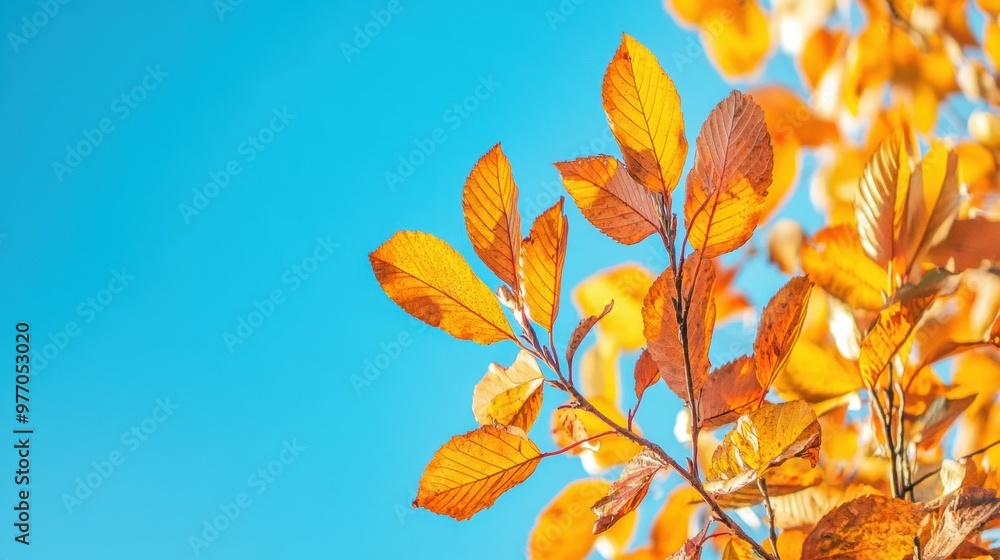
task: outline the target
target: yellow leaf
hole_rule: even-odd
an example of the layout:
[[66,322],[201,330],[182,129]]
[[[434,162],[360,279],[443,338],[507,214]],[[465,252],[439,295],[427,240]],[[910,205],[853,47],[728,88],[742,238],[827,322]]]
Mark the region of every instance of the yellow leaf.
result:
[[918,533],[923,513],[921,506],[904,500],[879,496],[865,496],[846,503],[824,516],[803,543],[802,557],[812,560],[880,560],[891,558],[902,558],[914,551],[914,538]]
[[599,155],[555,164],[561,175],[565,187],[590,223],[618,242],[631,245],[643,240],[660,229],[660,219],[649,191],[637,183],[625,170],[625,166],[614,157]]
[[802,546],[808,534],[802,530],[790,529],[782,531],[778,536],[777,543],[777,553],[781,560],[801,560]]
[[[793,458],[779,466],[772,468],[761,477],[766,481],[768,494],[772,499],[797,493],[821,484],[823,480],[823,470],[810,466],[806,460]],[[716,496],[716,501],[722,507],[728,509],[737,509],[753,506],[761,503],[764,499],[762,494],[756,485],[749,485],[730,494]]]
[[713,429],[734,421],[743,414],[759,408],[763,402],[767,389],[761,386],[755,372],[755,363],[752,357],[744,355],[722,366],[710,374],[704,387],[702,395],[698,401],[699,419],[702,428]]
[[934,142],[912,175],[905,223],[906,229],[903,233],[906,237],[904,245],[908,250],[906,254],[906,264],[911,267],[920,264],[929,249],[944,240],[957,215],[961,195],[958,180],[958,158],[956,153],[939,142]]
[[563,198],[538,217],[532,227],[529,236],[522,242],[522,265],[524,300],[529,311],[530,318],[548,331],[552,331],[559,309],[561,287],[566,251],[568,224],[563,209]]
[[658,558],[671,554],[681,549],[690,537],[690,527],[696,511],[704,502],[698,492],[688,486],[681,486],[676,488],[666,501],[655,519],[651,532],[651,541],[654,551],[658,553]]
[[832,64],[839,59],[838,55],[841,51],[848,36],[847,32],[843,30],[832,30],[825,28],[819,28],[808,38],[803,46],[800,59],[800,68],[808,86],[813,89],[818,88],[824,76]]
[[775,513],[775,525],[784,532],[792,528],[811,527],[836,507],[855,498],[878,493],[874,488],[860,484],[852,484],[844,488],[825,483],[817,486],[782,496],[772,496],[772,506]]
[[640,504],[645,496],[656,473],[667,466],[655,453],[648,449],[644,449],[630,460],[616,481],[605,496],[595,503],[591,510],[599,516],[594,526],[593,533],[598,534],[607,530],[625,516],[634,511]]
[[984,28],[983,51],[986,56],[992,65],[994,69],[1000,69],[1000,27],[994,19],[987,19]]
[[520,218],[517,207],[518,190],[513,178],[510,163],[498,143],[477,162],[466,181],[463,196],[463,207],[467,231],[475,251],[489,268],[506,284],[517,290],[518,262],[521,241]]
[[580,361],[579,370],[579,378],[581,391],[585,397],[589,399],[597,397],[601,398],[607,402],[620,403],[620,388],[619,353],[616,347],[605,337],[598,337],[597,342],[584,353]]
[[603,103],[613,133],[621,148],[628,172],[638,183],[653,191],[668,194],[676,187],[686,158],[687,148],[680,99],[673,83],[648,49],[630,36],[624,35],[619,48],[607,69],[602,88]]
[[841,397],[864,387],[856,364],[843,358],[832,345],[822,345],[808,340],[800,339],[792,350],[784,372],[775,379],[774,387],[778,395],[786,400],[803,400],[815,405]]
[[858,309],[877,310],[884,306],[887,281],[885,271],[865,254],[858,239],[856,231],[848,224],[822,229],[815,234],[811,244],[807,244],[802,247],[801,258],[802,269],[814,283],[836,297]]
[[542,388],[544,381],[542,373],[535,359],[526,351],[522,350],[511,367],[504,368],[498,364],[491,364],[484,378],[475,386],[473,400],[473,410],[476,420],[482,425],[501,424],[515,427],[528,431],[537,418],[542,404]]
[[661,376],[673,392],[687,402],[689,397],[685,368],[685,345],[682,339],[674,302],[678,299],[685,301],[687,320],[686,351],[691,363],[692,396],[697,400],[708,376],[710,365],[708,353],[715,322],[715,307],[712,295],[715,274],[713,262],[693,254],[684,261],[681,294],[678,295],[676,281],[671,269],[667,268],[653,284],[646,297],[642,310],[645,337],[648,343],[648,350],[659,370]]
[[723,552],[722,560],[757,560],[761,558],[757,553],[755,553],[749,543],[738,538],[730,538]]
[[[886,270],[890,270],[890,263],[897,257],[905,254],[905,247],[897,247],[899,234],[904,218],[910,178],[910,160],[904,135],[897,130],[881,143],[863,171],[855,204],[855,212],[861,245],[870,258]],[[895,274],[904,274],[906,270],[895,270]]]
[[592,528],[597,517],[588,507],[607,493],[611,486],[610,482],[598,479],[587,479],[572,482],[540,512],[530,533],[527,553],[531,560],[581,560],[586,557],[594,546],[597,536],[592,533]]
[[750,239],[759,219],[772,180],[773,154],[763,112],[750,96],[735,91],[713,109],[698,135],[694,167],[688,175],[684,213],[691,244],[706,258],[711,258],[737,249]]
[[728,0],[722,8],[705,16],[702,26],[709,39],[705,42],[706,50],[721,73],[729,77],[741,76],[755,70],[761,63],[770,50],[770,28],[766,13],[755,0]]
[[456,338],[475,341],[481,344],[491,344],[502,340],[515,338],[498,300],[493,293],[475,274],[461,255],[442,240],[426,233],[402,231],[396,234],[370,255],[371,264],[377,279],[389,297],[413,316],[433,326],[441,328]]
[[574,292],[574,298],[582,316],[595,316],[602,312],[609,301],[614,301],[614,309],[596,326],[600,333],[614,343],[620,349],[629,351],[637,350],[645,345],[643,330],[642,308],[644,300],[654,280],[654,276],[644,267],[634,264],[627,264],[593,275],[578,285]]
[[766,391],[783,369],[800,334],[813,284],[806,277],[794,277],[779,290],[766,306],[762,314],[754,344],[754,357],[756,365],[756,374],[761,387]]
[[[910,346],[913,341],[911,336],[933,295],[897,302],[881,311],[875,324],[862,341],[860,349],[859,366],[861,377],[868,388],[879,386],[881,377],[894,360],[902,360],[903,365],[908,356]],[[902,374],[900,369],[897,373]]]
[[492,506],[500,495],[524,481],[533,473],[542,456],[536,445],[529,439],[500,427],[483,426],[464,435],[454,437],[434,454],[421,479],[414,507],[422,507],[439,514],[447,515],[459,520],[467,519],[479,511]]
[[820,443],[820,427],[812,410],[806,402],[794,401],[775,405],[768,404],[739,418],[734,428],[724,439],[713,455],[709,479],[705,486],[707,491],[718,494],[731,493],[754,482],[769,469],[777,466],[794,457],[801,457],[815,466],[818,460]]

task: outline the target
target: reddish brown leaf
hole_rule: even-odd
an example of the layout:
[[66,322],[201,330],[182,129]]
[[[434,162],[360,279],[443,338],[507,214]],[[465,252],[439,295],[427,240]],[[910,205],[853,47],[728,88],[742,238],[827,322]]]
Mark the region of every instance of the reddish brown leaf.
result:
[[607,495],[597,502],[592,508],[598,518],[594,525],[593,532],[597,534],[604,532],[620,519],[637,508],[645,496],[655,474],[667,465],[649,449],[643,449],[640,453],[630,460],[617,480],[612,486]]
[[709,376],[698,404],[701,427],[705,429],[713,429],[734,421],[740,416],[761,406],[767,390],[760,385],[756,373],[755,363],[752,357],[744,355],[720,367]]
[[638,401],[641,401],[645,391],[660,379],[659,369],[647,350],[643,350],[636,362],[634,370],[634,382],[635,393]]
[[802,552],[802,558],[813,560],[882,560],[890,558],[901,558],[913,552],[914,538],[919,530],[923,512],[922,507],[904,500],[880,496],[865,496],[841,505],[822,518],[806,539]]
[[788,360],[792,349],[800,334],[813,284],[806,277],[797,277],[792,279],[782,287],[770,301],[763,311],[754,346],[754,356],[756,364],[756,374],[761,387],[767,392],[776,377],[780,374]]
[[590,316],[582,320],[574,330],[568,343],[566,353],[567,363],[572,363],[576,353],[580,345],[596,324],[608,314],[613,309],[614,303],[612,300],[599,315]]

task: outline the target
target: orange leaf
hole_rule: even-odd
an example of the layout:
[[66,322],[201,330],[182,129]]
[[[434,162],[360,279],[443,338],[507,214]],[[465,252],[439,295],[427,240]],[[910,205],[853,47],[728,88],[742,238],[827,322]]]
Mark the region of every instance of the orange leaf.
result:
[[772,178],[773,154],[763,112],[750,96],[735,91],[713,109],[698,135],[694,167],[688,175],[686,198],[684,207],[685,221],[692,246],[707,259],[739,248],[751,237],[759,219]]
[[618,242],[631,245],[643,240],[660,229],[660,219],[649,191],[638,183],[627,173],[623,164],[612,156],[598,155],[555,164],[561,175],[565,187],[590,223]]
[[[658,367],[661,376],[673,392],[687,402],[689,397],[685,370],[684,348],[674,302],[678,297],[675,278],[669,267],[654,282],[646,297],[642,310],[644,329],[649,353]],[[691,365],[691,376],[695,400],[699,396],[708,376],[710,365],[708,353],[715,322],[715,307],[712,295],[715,274],[713,262],[693,254],[684,262],[681,298],[690,302],[687,306],[687,350]]]
[[638,401],[640,402],[645,391],[660,379],[659,371],[655,363],[647,350],[643,350],[636,362],[634,370],[634,382],[635,393]]
[[841,48],[841,44],[848,38],[848,33],[843,30],[831,30],[824,28],[819,28],[809,37],[803,46],[800,59],[800,67],[808,86],[813,89],[819,87],[821,81],[833,62],[837,60],[837,55]]
[[702,25],[705,33],[709,40],[705,42],[705,47],[715,65],[723,75],[730,77],[742,76],[756,69],[762,62],[770,50],[770,27],[766,12],[761,7],[756,0],[727,0],[720,9],[711,13],[705,17]]
[[482,425],[501,424],[515,427],[528,431],[537,418],[542,404],[542,389],[544,378],[536,360],[526,351],[522,350],[511,367],[504,368],[498,364],[491,364],[487,373],[474,389],[473,410],[476,420]]
[[576,353],[580,345],[596,324],[608,314],[613,308],[615,302],[611,301],[600,314],[590,316],[582,320],[574,330],[568,343],[566,353],[567,363],[572,363]]
[[875,324],[862,340],[860,348],[859,367],[862,379],[869,388],[877,386],[882,375],[898,355],[904,364],[913,340],[911,336],[931,299],[933,295],[904,300],[893,304],[881,311]]
[[678,183],[686,157],[687,149],[680,99],[673,83],[649,50],[629,35],[623,34],[621,45],[607,68],[602,87],[603,104],[613,133],[621,148],[628,172],[638,183],[655,192],[671,193]]
[[623,517],[636,509],[645,497],[654,476],[659,471],[667,465],[649,449],[643,449],[640,453],[630,460],[617,480],[611,487],[608,494],[595,503],[592,509],[598,518],[592,531],[596,534],[603,533]]
[[885,271],[865,254],[861,246],[855,230],[847,224],[822,229],[815,234],[811,244],[804,245],[801,252],[802,268],[812,281],[834,296],[859,309],[878,310],[884,305],[887,286],[887,279]]
[[650,540],[654,550],[658,553],[658,558],[671,554],[681,549],[688,540],[691,525],[698,507],[704,503],[699,493],[692,488],[685,486],[675,488],[657,515],[652,527]]
[[568,225],[563,209],[563,198],[538,217],[532,227],[529,236],[522,242],[522,265],[524,300],[529,311],[530,318],[548,331],[552,331],[559,309],[561,285],[566,252]]
[[794,401],[775,405],[768,404],[739,418],[733,430],[728,434],[713,454],[709,479],[704,486],[707,491],[717,494],[731,493],[755,481],[769,469],[777,466],[794,457],[801,457],[815,466],[818,460],[820,443],[820,427],[815,415],[807,402]]
[[[811,466],[803,459],[794,458],[768,471],[761,477],[766,481],[769,498],[773,499],[797,493],[821,484],[823,480],[823,470]],[[737,509],[753,506],[761,503],[764,499],[762,494],[756,485],[749,485],[730,494],[716,496],[716,502],[725,509]]]
[[[910,159],[903,133],[897,131],[882,141],[864,169],[855,202],[855,213],[861,245],[867,254],[884,269],[888,270],[891,260],[905,254],[905,248],[897,246],[904,219],[910,179]],[[896,274],[904,274],[906,270],[896,270]]]
[[755,371],[755,363],[752,357],[744,355],[720,367],[709,376],[698,404],[701,427],[707,429],[713,429],[734,421],[741,415],[760,407],[767,391],[759,382]]
[[880,496],[864,496],[839,506],[824,517],[811,532],[803,544],[802,557],[812,560],[882,560],[888,558],[901,558],[913,552],[914,538],[919,530],[923,512],[921,506],[899,499]]
[[729,539],[723,552],[722,560],[757,560],[762,558],[754,552],[750,544],[738,538],[734,537]]
[[517,294],[518,262],[521,238],[520,219],[517,207],[518,190],[512,176],[511,166],[500,145],[498,143],[478,161],[466,181],[463,194],[463,207],[467,231],[475,251],[489,268],[506,284],[514,288]]
[[378,281],[389,297],[413,316],[433,326],[441,328],[456,338],[475,341],[481,344],[490,344],[515,337],[497,299],[489,288],[478,278],[461,255],[442,240],[426,233],[403,231],[396,234],[369,256],[371,264]]
[[454,437],[436,452],[425,470],[420,482],[417,497],[412,505],[461,520],[467,519],[479,511],[492,506],[500,495],[527,479],[534,471],[542,456],[536,445],[529,439],[500,427],[483,426],[464,435]]
[[796,343],[791,352],[784,372],[775,379],[774,387],[778,395],[787,400],[804,400],[814,405],[846,395],[864,387],[855,362],[844,359],[832,345],[821,345],[803,338]]
[[[597,473],[614,466],[625,464],[640,451],[641,447],[618,433],[601,437],[586,444],[575,447],[568,453],[579,456],[586,470],[591,473]],[[562,449],[588,438],[611,430],[611,428],[595,415],[582,409],[566,407],[557,408],[553,413],[552,434],[555,444]],[[619,425],[627,425],[627,420],[615,404],[602,397],[587,398],[593,405],[610,419]],[[633,431],[639,433],[638,427],[633,424]]]
[[945,238],[957,215],[961,196],[958,181],[958,159],[956,153],[939,142],[934,142],[912,175],[907,209],[906,230],[901,233],[907,238],[904,244],[908,249],[906,256],[907,266],[919,265],[929,248],[941,242]]
[[978,267],[985,260],[996,262],[1000,262],[1000,245],[996,241],[1000,236],[1000,222],[978,218],[955,221],[945,239],[939,244],[930,250],[927,260],[931,261],[939,265],[946,265],[950,259],[954,259],[955,270],[961,270]]
[[781,372],[788,360],[791,351],[800,334],[813,283],[804,277],[794,277],[779,290],[766,306],[762,314],[754,344],[754,356],[756,364],[756,374],[761,387],[766,391]]
[[622,553],[625,542],[632,533],[636,520],[636,515],[629,516],[614,528],[601,536],[594,535],[592,529],[597,517],[586,505],[594,502],[606,494],[612,485],[609,481],[597,479],[584,479],[571,483],[543,509],[536,520],[530,534],[527,553],[530,560],[565,560],[586,558],[596,542],[603,552],[605,546],[615,553]]

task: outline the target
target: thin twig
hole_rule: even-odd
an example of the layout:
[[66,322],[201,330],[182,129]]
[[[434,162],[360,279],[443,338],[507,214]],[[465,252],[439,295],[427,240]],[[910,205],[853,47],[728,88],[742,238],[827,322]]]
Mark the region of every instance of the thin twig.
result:
[[550,452],[542,453],[541,456],[543,458],[555,456],[568,452],[577,447],[589,442],[606,436],[613,435],[617,433],[615,430],[609,430],[599,434],[585,438],[568,446],[558,450]]
[[[925,474],[912,482],[907,490],[911,491],[928,479],[938,474],[942,469],[939,467]],[[1000,439],[959,458],[961,460],[965,460],[986,452],[987,451],[1000,444]]]
[[769,537],[772,548],[774,552],[774,556],[776,560],[780,560],[777,544],[777,538],[774,513],[767,488],[767,484],[763,477],[759,477],[757,480],[758,487],[764,499],[765,508],[768,519],[769,527]]

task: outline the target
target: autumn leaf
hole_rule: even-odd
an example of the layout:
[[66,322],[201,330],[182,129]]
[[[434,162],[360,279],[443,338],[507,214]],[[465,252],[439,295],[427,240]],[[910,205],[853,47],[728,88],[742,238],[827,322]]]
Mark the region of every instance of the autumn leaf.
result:
[[859,366],[861,377],[869,389],[877,386],[883,373],[897,356],[905,360],[909,353],[913,333],[932,295],[897,302],[881,311],[875,324],[862,341],[860,349]]
[[529,311],[530,318],[548,331],[552,331],[559,308],[562,277],[566,252],[568,225],[563,209],[563,198],[538,217],[532,227],[529,236],[522,242],[522,265],[524,300]]
[[498,300],[493,293],[475,274],[461,255],[442,240],[426,233],[403,231],[396,234],[370,255],[370,261],[377,280],[390,298],[413,316],[433,326],[441,328],[456,338],[475,341],[481,344],[491,344],[502,340],[515,338]]
[[[784,463],[767,471],[762,477],[766,483],[769,498],[773,501],[778,498],[798,493],[817,486],[823,482],[824,476],[822,469],[812,467],[805,459],[793,458]],[[716,496],[716,502],[722,507],[728,509],[736,509],[749,507],[762,503],[764,498],[759,488],[755,485],[748,485],[732,493]]]
[[598,534],[607,530],[623,517],[636,509],[643,500],[656,473],[667,466],[651,449],[643,449],[640,453],[630,460],[615,483],[613,483],[607,495],[602,498],[591,508],[598,517],[593,529],[594,534]]
[[581,392],[587,399],[600,398],[606,402],[619,404],[621,394],[621,379],[619,367],[619,361],[620,353],[614,345],[604,337],[598,337],[597,342],[585,352],[579,361],[578,378]]
[[850,225],[845,224],[822,229],[814,235],[811,244],[803,245],[801,253],[801,261],[802,269],[815,284],[821,287],[832,295],[858,309],[875,310],[881,309],[886,300],[888,281],[885,271],[869,258],[862,248],[856,232]]
[[961,196],[958,178],[958,157],[954,151],[946,148],[941,142],[935,142],[916,168],[912,175],[903,233],[906,237],[906,264],[912,267],[919,265],[931,247],[938,244],[945,239],[957,215]]
[[542,403],[542,389],[544,378],[536,360],[526,351],[522,350],[511,367],[504,368],[498,364],[491,364],[485,376],[475,387],[473,399],[473,410],[476,420],[482,425],[501,424],[515,427],[528,431],[538,416]]
[[810,404],[817,405],[850,394],[864,387],[856,362],[844,359],[833,346],[819,344],[801,338],[795,345],[791,352],[784,372],[775,379],[774,388],[777,394],[786,400],[804,400]]
[[926,259],[940,266],[946,265],[952,260],[955,270],[962,270],[978,267],[983,261],[1000,262],[1000,245],[996,241],[1000,236],[1000,221],[992,221],[981,218],[957,220],[953,223],[948,233],[943,240],[929,251]]
[[614,308],[614,303],[612,300],[599,314],[590,316],[582,319],[571,335],[570,339],[567,345],[566,357],[567,363],[572,363],[580,345],[596,324],[608,314]]
[[986,523],[1000,517],[1000,499],[998,499],[996,490],[974,487],[966,487],[960,489],[950,498],[939,522],[932,532],[930,539],[923,548],[921,558],[925,560],[946,560],[966,539],[970,534],[982,530]]
[[761,560],[761,556],[754,552],[750,544],[740,538],[732,537],[727,543],[722,555],[722,560]]
[[690,537],[690,528],[694,519],[697,509],[704,504],[702,497],[695,489],[685,486],[680,486],[673,490],[654,520],[650,539],[654,550],[661,558],[665,555],[673,553],[681,549]]
[[534,471],[543,456],[536,445],[526,437],[500,427],[492,426],[483,426],[464,435],[454,437],[436,452],[425,470],[420,482],[417,497],[413,503],[414,507],[422,507],[436,513],[450,516],[458,520],[466,520],[476,513],[493,505],[500,495],[527,479]]
[[498,143],[478,161],[466,181],[463,194],[463,205],[466,227],[474,249],[486,265],[506,284],[517,292],[518,264],[521,240],[520,217],[517,207],[518,190],[513,178],[510,163]]
[[710,374],[703,390],[703,394],[698,401],[699,419],[702,429],[713,429],[734,421],[742,415],[760,407],[767,392],[766,388],[761,386],[757,378],[755,363],[752,357],[744,355],[722,366]]
[[634,387],[637,400],[641,402],[644,392],[660,379],[659,371],[648,350],[644,350],[638,358],[634,368]]
[[[580,457],[584,467],[592,475],[612,467],[625,464],[641,450],[640,446],[621,434],[613,433],[573,448],[569,453]],[[605,422],[591,412],[568,405],[555,410],[552,419],[552,434],[555,445],[562,449],[611,430]],[[627,421],[623,414],[615,404],[601,397],[588,398],[590,403],[613,422],[621,426],[627,425]],[[639,427],[633,424],[633,432],[641,434]]]
[[698,135],[694,167],[688,175],[684,213],[691,244],[706,258],[711,258],[737,249],[750,239],[760,217],[772,178],[773,154],[763,112],[750,96],[735,91],[713,109]]
[[756,374],[761,387],[766,391],[771,385],[776,377],[781,373],[800,334],[813,283],[804,277],[795,277],[783,286],[764,308],[754,344],[754,357],[756,365]]
[[820,427],[812,410],[806,402],[794,401],[775,405],[768,404],[739,418],[734,428],[724,439],[713,455],[709,480],[704,486],[707,491],[717,494],[731,493],[753,482],[770,468],[775,467],[794,457],[801,457],[815,466],[818,460],[820,443]]
[[602,535],[596,535],[591,531],[597,517],[588,506],[607,494],[611,487],[610,481],[598,479],[586,479],[572,482],[544,508],[536,520],[530,534],[527,553],[530,560],[565,560],[585,558],[595,546],[616,556],[622,552],[635,527],[637,515],[626,516],[622,521]]
[[610,300],[615,302],[614,309],[603,318],[597,326],[598,331],[621,350],[637,350],[646,344],[643,329],[642,307],[646,296],[655,278],[645,267],[633,264],[626,264],[591,276],[578,285],[574,291],[574,299],[580,311],[581,316],[591,316],[600,314]]
[[[686,355],[690,358],[693,395],[696,401],[707,379],[710,367],[708,352],[715,323],[715,307],[712,295],[715,275],[713,262],[695,255],[686,259],[683,270],[681,291],[678,295],[676,280],[671,269],[667,268],[653,283],[644,301],[642,312],[644,331],[650,355],[658,367],[661,376],[673,392],[687,402],[689,398],[685,369],[685,340],[688,346]],[[683,340],[675,306],[677,299],[684,301],[687,318],[687,330]]]
[[620,145],[628,173],[641,185],[655,192],[670,194],[677,184],[686,158],[687,148],[680,99],[673,83],[649,50],[629,35],[623,34],[621,45],[607,68],[602,87],[603,104],[613,134]]
[[[910,159],[903,133],[895,132],[882,142],[864,169],[855,203],[855,213],[861,245],[867,255],[884,269],[889,270],[890,263],[894,258],[905,255],[905,248],[897,246],[905,215],[910,176]],[[896,270],[897,274],[905,273],[905,270]]]
[[878,496],[865,496],[841,505],[822,518],[803,543],[802,557],[812,560],[882,560],[888,558],[901,558],[913,552],[914,538],[919,530],[923,513],[922,506],[900,499]]
[[594,226],[613,239],[621,243],[631,245],[643,240],[661,228],[659,216],[649,191],[633,179],[625,170],[625,166],[614,157],[599,155],[555,164],[561,175],[565,187],[585,216]]

